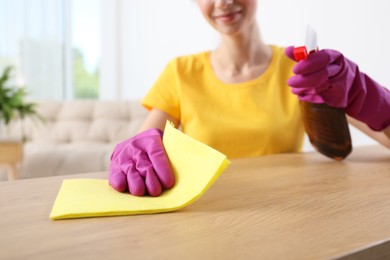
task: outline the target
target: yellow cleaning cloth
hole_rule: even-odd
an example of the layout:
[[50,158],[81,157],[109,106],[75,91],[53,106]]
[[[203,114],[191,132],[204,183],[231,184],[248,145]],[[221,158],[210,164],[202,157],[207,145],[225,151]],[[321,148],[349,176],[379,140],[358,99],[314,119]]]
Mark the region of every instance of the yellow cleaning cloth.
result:
[[165,149],[170,161],[175,177],[175,185],[172,189],[165,191],[160,197],[138,197],[125,193],[120,193],[110,187],[107,180],[95,179],[82,179],[64,180],[54,204],[49,218],[56,220],[61,219],[124,215],[158,213],[177,210],[187,206],[196,200],[207,190],[226,168],[230,164],[225,155],[175,129],[171,124],[167,123],[164,131],[163,142]]

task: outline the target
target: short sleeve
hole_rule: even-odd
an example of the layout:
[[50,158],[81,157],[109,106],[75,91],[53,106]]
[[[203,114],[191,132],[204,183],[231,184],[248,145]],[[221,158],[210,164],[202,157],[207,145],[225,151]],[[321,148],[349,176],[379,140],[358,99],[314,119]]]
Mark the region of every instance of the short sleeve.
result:
[[169,114],[175,118],[180,120],[180,105],[179,96],[180,96],[179,89],[179,83],[177,69],[177,64],[176,60],[171,60],[173,61],[169,62],[157,80],[141,102],[143,106],[149,110],[156,108],[165,112]]

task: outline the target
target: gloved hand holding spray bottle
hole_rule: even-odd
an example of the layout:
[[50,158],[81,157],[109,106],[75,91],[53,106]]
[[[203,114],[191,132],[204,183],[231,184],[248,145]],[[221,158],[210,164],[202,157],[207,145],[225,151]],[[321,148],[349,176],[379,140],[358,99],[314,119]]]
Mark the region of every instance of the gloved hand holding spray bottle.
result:
[[292,92],[300,98],[304,123],[311,143],[321,153],[336,160],[341,160],[348,156],[352,149],[351,139],[345,113],[358,120],[365,123],[374,131],[381,131],[390,126],[390,91],[373,80],[364,73],[360,72],[359,67],[353,62],[346,58],[338,51],[326,49],[318,51],[317,44],[317,37],[314,30],[308,27],[306,39],[306,46],[295,48],[291,46],[286,49],[286,56],[298,62],[293,69],[295,75],[288,80],[288,85],[292,87]]
[[[324,103],[312,103],[304,101],[301,101],[301,108],[304,125],[310,141],[315,149],[326,156],[336,160],[341,160],[347,157],[352,150],[352,144],[349,129],[344,110],[341,108],[332,107]],[[317,33],[308,25],[306,35],[305,46],[297,47],[294,50],[294,56],[297,61],[304,60],[311,54],[318,51],[317,40]]]

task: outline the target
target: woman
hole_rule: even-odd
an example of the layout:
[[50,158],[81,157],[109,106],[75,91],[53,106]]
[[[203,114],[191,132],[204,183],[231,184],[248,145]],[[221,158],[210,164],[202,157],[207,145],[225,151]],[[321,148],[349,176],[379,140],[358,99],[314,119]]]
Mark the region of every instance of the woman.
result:
[[285,49],[275,46],[266,45],[262,40],[256,18],[257,0],[196,0],[205,19],[220,35],[220,43],[215,50],[177,58],[169,63],[142,103],[150,112],[138,135],[118,145],[113,152],[109,180],[112,187],[121,192],[128,190],[132,194],[139,196],[146,195],[157,196],[174,185],[174,178],[161,142],[162,132],[167,120],[171,121],[176,127],[180,127],[185,133],[225,154],[230,158],[244,157],[286,152],[300,152],[303,143],[304,131],[300,115],[299,100],[316,103],[326,103],[332,106],[345,108],[349,122],[382,144],[390,148],[390,92],[359,71],[357,65],[343,57],[341,53],[331,50],[322,50],[309,56],[306,60],[295,63],[291,46]]

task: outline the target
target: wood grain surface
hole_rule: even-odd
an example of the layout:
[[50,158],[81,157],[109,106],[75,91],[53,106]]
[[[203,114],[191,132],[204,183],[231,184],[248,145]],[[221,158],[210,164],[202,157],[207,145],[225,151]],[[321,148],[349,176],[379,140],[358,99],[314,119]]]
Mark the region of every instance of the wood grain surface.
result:
[[0,259],[333,259],[337,258],[352,259],[382,259],[389,256],[390,244],[390,151],[380,146],[357,147],[346,160],[341,162],[333,161],[317,153],[297,154],[282,154],[233,160],[230,167],[200,199],[186,208],[177,212],[147,215],[80,219],[53,221],[48,218],[63,179],[88,178],[107,178],[107,172],[0,182]]

